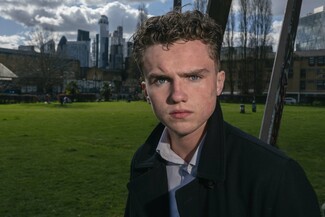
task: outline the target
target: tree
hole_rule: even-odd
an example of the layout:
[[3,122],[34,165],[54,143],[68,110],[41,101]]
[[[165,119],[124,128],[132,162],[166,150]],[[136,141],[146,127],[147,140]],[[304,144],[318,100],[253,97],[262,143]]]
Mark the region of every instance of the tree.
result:
[[80,91],[79,92],[79,87],[76,81],[70,81],[67,85],[65,89],[65,93],[69,95],[74,95],[79,93]]
[[111,89],[110,84],[106,82],[105,81],[101,90],[101,96],[106,100],[104,101],[109,101],[111,97],[111,91],[112,93]]
[[263,75],[267,56],[268,48],[271,47],[272,39],[270,35],[272,23],[271,0],[251,0],[250,9],[250,31],[249,44],[253,51],[253,59],[254,63],[253,72],[253,78],[252,85],[253,83],[254,94],[258,95],[262,93],[265,87],[262,81],[263,79]]
[[239,24],[240,36],[239,41],[241,49],[240,73],[239,74],[240,86],[241,94],[248,94],[249,88],[249,74],[247,64],[247,56],[248,40],[249,20],[249,0],[239,0],[239,18],[240,22]]
[[38,88],[38,92],[47,93],[53,93],[53,86],[61,86],[63,79],[65,71],[68,71],[69,67],[69,61],[63,56],[58,54],[55,49],[55,42],[54,32],[50,30],[46,30],[35,28],[33,32],[31,32],[30,37],[30,42],[36,49],[37,53],[37,57],[33,63],[28,65],[30,71],[32,71],[38,74],[38,80],[37,84]]
[[233,76],[236,69],[236,55],[234,45],[234,40],[235,34],[234,36],[235,26],[235,14],[233,9],[231,6],[229,14],[227,25],[225,30],[224,39],[224,43],[226,51],[226,55],[227,73],[228,77],[227,82],[230,88],[230,94],[233,95],[234,93],[234,76]]

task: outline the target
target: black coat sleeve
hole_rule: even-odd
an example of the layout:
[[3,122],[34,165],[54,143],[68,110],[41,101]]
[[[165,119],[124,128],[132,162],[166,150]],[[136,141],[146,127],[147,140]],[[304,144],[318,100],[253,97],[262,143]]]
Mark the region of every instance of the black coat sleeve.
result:
[[293,160],[289,160],[286,165],[283,171],[282,177],[280,178],[278,190],[277,194],[277,198],[274,205],[274,216],[279,217],[321,217],[320,209],[316,195],[301,166]]

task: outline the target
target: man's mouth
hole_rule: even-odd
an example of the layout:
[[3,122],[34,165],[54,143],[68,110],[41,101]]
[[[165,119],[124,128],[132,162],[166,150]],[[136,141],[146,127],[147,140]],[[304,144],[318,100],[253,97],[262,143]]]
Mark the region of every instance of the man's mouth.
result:
[[187,117],[193,113],[194,112],[192,112],[188,110],[175,110],[169,113],[171,117],[175,118],[176,119],[182,119]]

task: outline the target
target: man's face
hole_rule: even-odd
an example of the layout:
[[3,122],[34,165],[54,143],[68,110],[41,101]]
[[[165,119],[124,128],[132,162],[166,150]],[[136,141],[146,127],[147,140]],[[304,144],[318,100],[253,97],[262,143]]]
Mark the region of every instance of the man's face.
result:
[[217,96],[221,94],[224,81],[224,72],[216,72],[216,65],[209,55],[208,46],[198,40],[185,42],[180,40],[167,48],[161,45],[154,45],[146,49],[143,60],[143,66],[145,77],[145,91],[150,99],[153,110],[158,119],[167,127],[171,134],[182,136],[193,134],[201,135],[204,130],[207,121],[215,109]]

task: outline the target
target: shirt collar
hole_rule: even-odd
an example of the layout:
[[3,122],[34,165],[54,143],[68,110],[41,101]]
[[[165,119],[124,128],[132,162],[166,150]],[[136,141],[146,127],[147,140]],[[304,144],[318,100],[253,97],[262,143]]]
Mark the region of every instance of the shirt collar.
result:
[[[183,159],[174,152],[171,148],[170,142],[169,135],[167,128],[165,127],[161,135],[156,151],[160,156],[168,162],[170,163],[184,165],[182,164],[187,164]],[[197,165],[199,158],[201,150],[202,144],[203,144],[205,139],[205,135],[204,135],[199,144],[189,164],[193,166]]]
[[[218,99],[216,108],[214,112],[207,122],[206,130],[206,134],[204,140],[204,144],[200,144],[200,153],[198,153],[199,158],[196,163],[197,169],[197,177],[201,179],[213,181],[214,183],[221,182],[225,180],[226,159],[226,146],[225,148],[226,139],[225,135],[228,124],[223,121],[222,113],[219,101]],[[166,161],[157,153],[156,149],[161,137],[163,131],[165,127],[162,123],[159,123],[154,129],[149,136],[145,142],[141,147],[141,151],[139,151],[134,158],[134,169],[152,168],[161,166],[162,163]]]

